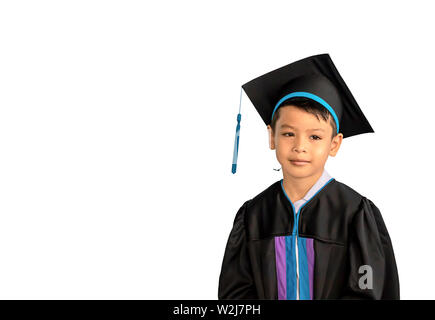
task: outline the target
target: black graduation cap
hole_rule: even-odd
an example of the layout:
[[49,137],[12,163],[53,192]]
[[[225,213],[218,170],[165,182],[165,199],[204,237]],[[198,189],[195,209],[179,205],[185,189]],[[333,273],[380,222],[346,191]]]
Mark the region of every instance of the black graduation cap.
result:
[[[312,56],[302,59],[267,73],[246,83],[242,87],[267,126],[271,123],[276,110],[287,100],[296,97],[304,97],[315,101],[326,107],[336,121],[337,133],[342,133],[344,138],[374,131],[359,107],[352,94],[336,68],[328,53]],[[236,173],[241,117],[240,110],[242,91],[241,89],[239,110],[238,114],[233,158],[232,173]]]

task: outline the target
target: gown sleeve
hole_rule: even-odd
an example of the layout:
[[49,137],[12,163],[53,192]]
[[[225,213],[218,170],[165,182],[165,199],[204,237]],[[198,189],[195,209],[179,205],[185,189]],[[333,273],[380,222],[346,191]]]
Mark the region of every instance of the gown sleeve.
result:
[[[395,258],[391,241],[379,209],[374,204],[371,200],[363,197],[360,208],[353,218],[349,232],[348,254],[349,264],[349,270],[347,286],[342,299],[386,299],[391,300],[400,299],[399,280]],[[371,270],[372,283],[366,278],[371,276],[365,267],[360,270],[360,266],[369,266]]]
[[249,201],[246,201],[238,211],[235,218],[231,232],[228,239],[225,251],[219,280],[218,299],[258,299],[255,288],[248,250],[247,238],[245,228],[245,218],[246,206]]

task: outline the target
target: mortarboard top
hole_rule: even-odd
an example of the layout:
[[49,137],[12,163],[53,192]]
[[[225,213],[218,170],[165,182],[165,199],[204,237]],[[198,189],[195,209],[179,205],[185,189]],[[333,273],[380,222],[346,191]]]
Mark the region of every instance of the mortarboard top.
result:
[[[270,124],[277,109],[287,100],[294,97],[305,97],[320,103],[331,113],[336,123],[337,133],[342,133],[344,138],[374,131],[359,107],[352,94],[336,68],[329,54],[319,54],[302,59],[267,73],[246,83],[242,87],[266,125]],[[239,113],[237,117],[237,122],[232,169],[232,173],[236,173],[241,114],[239,105]]]

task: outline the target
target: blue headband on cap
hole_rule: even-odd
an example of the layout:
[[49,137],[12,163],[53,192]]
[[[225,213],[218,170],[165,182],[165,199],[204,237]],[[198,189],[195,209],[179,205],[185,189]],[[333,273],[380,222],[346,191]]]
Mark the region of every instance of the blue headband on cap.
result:
[[272,122],[275,112],[282,103],[286,100],[293,97],[305,97],[313,100],[319,103],[325,107],[332,115],[335,121],[337,129],[337,133],[339,133],[339,123],[338,118],[335,112],[332,108],[326,101],[319,97],[311,93],[305,92],[293,92],[289,94],[288,94],[279,100],[274,109],[272,115],[271,120]]

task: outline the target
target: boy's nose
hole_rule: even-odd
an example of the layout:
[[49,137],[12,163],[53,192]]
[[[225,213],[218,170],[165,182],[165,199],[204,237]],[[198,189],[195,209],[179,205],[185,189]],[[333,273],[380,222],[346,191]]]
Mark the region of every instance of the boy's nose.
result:
[[294,147],[293,151],[300,153],[302,152],[306,152],[306,149],[303,147]]
[[307,150],[306,149],[305,143],[306,143],[304,139],[300,137],[299,137],[295,139],[294,142],[293,150],[298,152],[302,152]]

